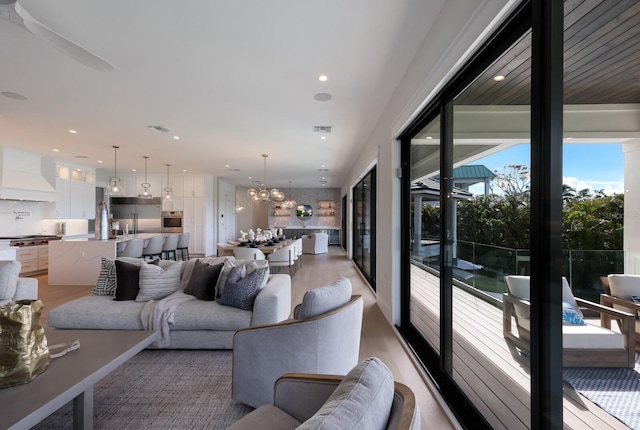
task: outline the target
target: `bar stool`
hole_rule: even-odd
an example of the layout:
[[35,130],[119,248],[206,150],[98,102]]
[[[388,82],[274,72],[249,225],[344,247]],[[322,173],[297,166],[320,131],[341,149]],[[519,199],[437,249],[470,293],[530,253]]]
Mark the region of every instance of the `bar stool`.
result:
[[176,253],[179,236],[178,234],[175,234],[166,236],[164,242],[162,246],[162,258],[168,261],[173,253],[173,260],[177,260],[177,253]]
[[[143,253],[144,239],[132,239],[127,241],[119,243],[117,255],[119,257],[128,257],[141,258]],[[120,250],[120,244],[123,247]]]
[[142,257],[146,259],[147,257],[152,258],[157,256],[161,258],[162,254],[164,237],[160,236],[155,236],[150,238],[147,244],[143,249]]
[[187,233],[183,233],[179,235],[179,237],[177,245],[177,250],[181,252],[181,259],[184,260],[184,256],[186,251],[186,257],[187,261],[190,257],[189,256],[189,251],[188,249],[190,241],[190,234],[188,231]]

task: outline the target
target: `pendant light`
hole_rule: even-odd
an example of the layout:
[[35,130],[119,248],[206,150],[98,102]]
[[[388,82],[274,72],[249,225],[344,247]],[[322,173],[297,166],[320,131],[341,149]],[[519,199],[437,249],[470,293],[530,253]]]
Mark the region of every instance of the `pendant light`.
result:
[[163,190],[163,197],[165,201],[169,201],[173,200],[173,191],[169,184],[170,184],[169,179],[169,172],[170,164],[166,164],[167,168],[167,185]]
[[269,202],[270,201],[277,201],[279,202],[284,200],[284,193],[279,190],[275,188],[268,190],[266,184],[266,162],[269,154],[261,154],[264,159],[264,171],[262,188],[260,190],[256,190],[252,188],[247,191],[248,196],[252,198],[255,201]]
[[106,195],[111,196],[125,196],[125,191],[123,187],[120,182],[120,178],[117,175],[117,151],[119,147],[114,145],[114,176],[110,178],[110,182],[105,192]]
[[289,195],[287,199],[282,203],[282,207],[285,209],[291,209],[296,206],[297,206],[297,202],[293,199],[291,191],[291,182],[293,181],[289,181]]
[[138,193],[138,198],[145,199],[150,199],[153,197],[149,189],[151,187],[147,180],[147,161],[149,157],[147,156],[143,156],[143,157],[145,161],[145,172],[144,181],[141,185],[143,192],[139,194]]

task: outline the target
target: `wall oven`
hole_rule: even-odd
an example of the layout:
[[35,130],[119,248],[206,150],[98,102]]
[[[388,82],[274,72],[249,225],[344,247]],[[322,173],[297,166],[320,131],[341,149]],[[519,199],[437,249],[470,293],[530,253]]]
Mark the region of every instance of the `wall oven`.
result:
[[162,211],[161,216],[161,229],[162,233],[183,233],[184,222],[183,215],[183,211]]

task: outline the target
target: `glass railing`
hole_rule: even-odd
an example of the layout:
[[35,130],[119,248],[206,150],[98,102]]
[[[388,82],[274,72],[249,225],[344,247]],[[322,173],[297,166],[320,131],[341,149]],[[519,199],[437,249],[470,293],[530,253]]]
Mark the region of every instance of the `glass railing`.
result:
[[[465,241],[458,241],[455,246],[456,264],[453,271],[453,278],[473,288],[498,298],[506,291],[504,276],[509,274],[530,275],[530,265],[529,250],[507,248]],[[567,278],[575,296],[599,303],[599,295],[604,291],[599,277],[614,273],[624,273],[624,250],[565,250],[563,261],[563,275]],[[425,238],[422,242],[422,246],[418,249],[414,249],[412,257],[414,261],[437,270],[439,266],[439,243],[436,238]]]

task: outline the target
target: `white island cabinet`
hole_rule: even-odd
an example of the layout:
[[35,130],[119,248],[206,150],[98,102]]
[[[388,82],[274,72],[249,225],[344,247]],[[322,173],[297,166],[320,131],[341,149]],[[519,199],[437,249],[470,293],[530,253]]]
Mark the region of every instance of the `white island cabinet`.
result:
[[95,285],[100,273],[102,257],[116,259],[118,243],[137,238],[148,239],[159,234],[138,234],[136,235],[129,235],[125,238],[102,240],[97,240],[93,238],[85,238],[53,241],[49,242],[49,258],[48,285]]

